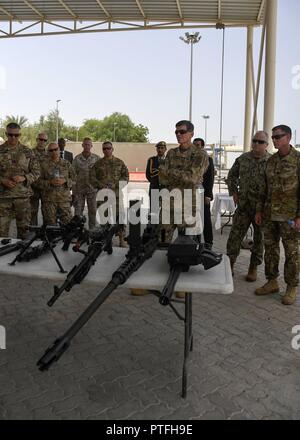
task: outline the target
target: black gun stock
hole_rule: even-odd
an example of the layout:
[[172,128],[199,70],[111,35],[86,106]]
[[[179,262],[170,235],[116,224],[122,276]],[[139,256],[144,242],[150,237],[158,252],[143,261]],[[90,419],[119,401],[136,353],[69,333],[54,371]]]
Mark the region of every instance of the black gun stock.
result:
[[159,229],[157,225],[147,225],[142,237],[141,243],[139,247],[134,249],[130,248],[125,258],[125,260],[117,270],[113,273],[111,281],[107,285],[98,295],[95,299],[62,337],[57,339],[52,346],[48,348],[43,356],[38,360],[37,365],[41,371],[47,370],[52,364],[52,363],[57,361],[70,345],[71,341],[74,337],[94,314],[100,306],[118,286],[124,284],[131,275],[142,266],[143,263],[152,256],[156,249],[159,241]]
[[51,308],[65,290],[69,292],[75,284],[80,284],[103,251],[107,251],[108,255],[112,253],[112,241],[113,237],[119,230],[121,226],[117,223],[111,225],[109,224],[102,227],[98,230],[94,230],[90,232],[89,237],[92,240],[86,252],[81,250],[77,245],[73,247],[74,252],[79,252],[85,255],[83,259],[79,264],[74,266],[68,274],[66,279],[60,287],[54,285],[54,294],[46,304]]
[[168,280],[161,293],[159,300],[160,304],[165,306],[170,304],[171,298],[174,292],[175,287],[179,277],[182,272],[188,272],[190,266],[193,266],[203,264],[205,271],[219,264],[222,260],[222,255],[207,249],[193,237],[188,235],[184,235],[184,231],[179,231],[178,236],[174,242],[169,245],[167,256],[170,267],[170,272]]

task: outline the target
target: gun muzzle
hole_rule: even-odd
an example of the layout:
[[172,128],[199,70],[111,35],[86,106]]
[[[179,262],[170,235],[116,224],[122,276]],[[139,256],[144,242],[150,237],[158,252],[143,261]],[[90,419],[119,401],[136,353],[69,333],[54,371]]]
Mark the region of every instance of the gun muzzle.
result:
[[38,360],[37,365],[38,366],[40,371],[44,371],[49,369],[51,365],[59,359],[65,351],[69,348],[70,344],[70,342],[69,342],[63,338],[58,338],[60,339],[55,340],[54,344],[46,350],[45,354]]

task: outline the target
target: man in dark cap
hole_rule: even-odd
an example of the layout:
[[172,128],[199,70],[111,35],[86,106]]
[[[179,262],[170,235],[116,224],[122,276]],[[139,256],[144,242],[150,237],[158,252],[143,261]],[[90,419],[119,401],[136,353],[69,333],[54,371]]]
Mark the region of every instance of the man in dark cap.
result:
[[149,192],[150,197],[151,195],[151,190],[154,189],[160,189],[160,185],[158,175],[158,169],[160,165],[164,164],[165,160],[167,147],[166,146],[166,142],[162,141],[160,141],[155,145],[157,153],[157,155],[155,156],[150,157],[147,162],[146,173],[146,177],[147,179],[150,183]]

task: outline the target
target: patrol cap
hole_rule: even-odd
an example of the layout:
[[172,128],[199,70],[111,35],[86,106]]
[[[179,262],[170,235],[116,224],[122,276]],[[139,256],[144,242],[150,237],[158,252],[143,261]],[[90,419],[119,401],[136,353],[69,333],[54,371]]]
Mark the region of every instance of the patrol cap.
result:
[[155,145],[156,149],[158,147],[162,147],[160,146],[165,147],[166,147],[166,142],[165,141],[161,141],[159,142]]

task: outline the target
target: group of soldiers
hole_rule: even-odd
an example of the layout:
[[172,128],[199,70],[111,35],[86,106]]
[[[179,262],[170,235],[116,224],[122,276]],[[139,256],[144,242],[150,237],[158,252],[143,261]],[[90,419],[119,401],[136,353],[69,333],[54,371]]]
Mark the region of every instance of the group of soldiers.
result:
[[[85,138],[82,143],[83,151],[73,159],[73,154],[64,150],[65,144],[64,139],[59,139],[58,143],[51,142],[47,146],[48,138],[46,133],[41,133],[37,136],[35,149],[30,149],[20,143],[21,129],[17,123],[9,123],[6,128],[6,134],[7,140],[0,147],[0,236],[8,236],[11,220],[16,218],[17,238],[24,239],[28,236],[29,225],[38,225],[38,214],[40,200],[44,225],[56,225],[59,218],[62,224],[68,224],[72,217],[71,205],[74,205],[75,215],[82,215],[86,201],[88,206],[89,228],[95,228],[97,205],[96,197],[99,189],[107,188],[118,194],[119,181],[129,182],[129,172],[124,162],[114,156],[112,142],[104,142],[102,146],[104,157],[102,158],[91,152],[93,146],[91,138]],[[124,230],[119,232],[120,245],[124,246]]]
[[[257,280],[257,268],[263,261],[264,252],[266,284],[254,292],[258,295],[272,294],[279,291],[278,283],[280,251],[279,244],[281,238],[285,253],[284,277],[287,287],[281,302],[286,305],[293,304],[296,298],[299,275],[300,188],[300,153],[290,145],[292,131],[287,125],[278,125],[272,130],[272,139],[277,152],[273,156],[266,151],[269,144],[268,133],[259,130],[253,137],[251,151],[243,154],[236,160],[228,175],[227,185],[237,207],[227,245],[227,250],[233,275],[236,260],[243,240],[251,224],[254,232],[254,237],[250,263],[246,279],[250,282]],[[113,155],[113,144],[109,141],[102,143],[103,159],[91,152],[93,146],[91,138],[85,138],[82,143],[83,151],[72,160],[71,153],[64,150],[65,143],[62,138],[58,144],[52,142],[47,146],[48,140],[46,132],[38,135],[36,148],[32,150],[18,142],[22,131],[17,123],[9,123],[6,128],[7,141],[0,146],[0,236],[8,236],[11,219],[16,218],[18,238],[26,238],[29,224],[36,225],[40,199],[44,225],[56,224],[59,217],[64,224],[71,220],[71,204],[73,203],[76,215],[81,215],[87,201],[90,230],[95,227],[97,205],[96,196],[99,189],[113,190],[118,204],[120,182],[129,182],[129,172],[124,162]],[[204,141],[199,138],[194,139],[194,126],[190,121],[182,120],[176,124],[175,133],[179,146],[167,151],[166,143],[162,141],[156,144],[157,154],[147,161],[146,176],[150,183],[150,190],[155,189],[179,190],[182,195],[182,214],[181,221],[174,219],[174,206],[169,206],[171,217],[168,225],[161,225],[165,232],[164,240],[169,243],[176,227],[187,227],[184,216],[185,190],[190,190],[192,196],[188,203],[194,216],[198,208],[196,195],[200,184],[204,185],[204,236],[205,246],[211,249],[213,240],[210,213],[210,203],[213,198],[213,162],[204,149]],[[120,246],[124,246],[124,229],[119,232]],[[182,297],[183,293],[178,292],[178,296]]]
[[239,254],[243,238],[252,224],[253,230],[253,243],[249,268],[246,279],[249,283],[257,280],[257,267],[262,263],[264,258],[267,283],[255,290],[255,294],[259,296],[271,294],[279,292],[278,278],[279,274],[280,246],[280,238],[285,251],[284,278],[286,285],[286,291],[282,299],[283,305],[290,305],[295,302],[299,280],[300,196],[300,153],[290,144],[292,135],[291,128],[285,125],[280,125],[273,128],[272,133],[272,141],[277,152],[272,155],[268,153],[267,148],[269,144],[268,132],[260,131],[255,134],[252,140],[252,150],[238,157],[229,172],[227,182],[229,193],[233,198],[237,207],[233,218],[233,222],[227,245],[227,254],[230,259],[232,274],[234,270],[234,265]]

